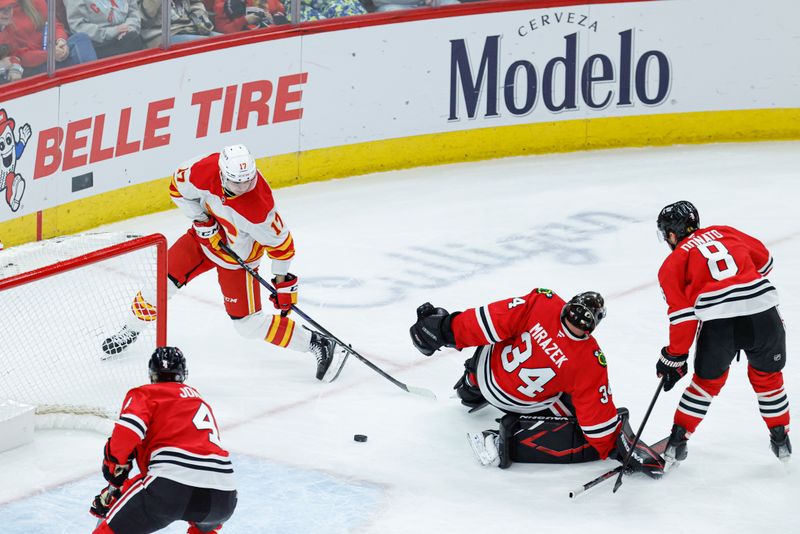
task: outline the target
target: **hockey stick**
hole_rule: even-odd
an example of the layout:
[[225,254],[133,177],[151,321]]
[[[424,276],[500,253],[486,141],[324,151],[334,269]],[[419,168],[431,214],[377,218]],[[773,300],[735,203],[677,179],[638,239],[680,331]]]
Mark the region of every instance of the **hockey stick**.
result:
[[607,472],[580,487],[569,492],[569,496],[571,499],[579,496],[599,485],[607,480],[611,479],[615,475],[622,472],[624,466],[619,466],[614,469]]
[[[387,373],[360,354],[350,346],[346,344],[306,314],[295,305],[290,307],[294,311],[308,323],[322,333],[339,343],[344,350],[359,360],[373,370],[400,388],[407,392],[432,399],[436,399],[435,393],[427,389],[418,387],[410,386],[398,380]],[[273,295],[277,295],[277,291],[256,271],[244,262],[241,257],[232,250],[226,243],[220,242],[219,245],[222,250],[229,255],[243,268],[263,286],[270,291]]]
[[654,396],[643,419],[639,429],[621,467],[619,474],[613,489],[613,493],[616,493],[619,488],[622,484],[622,478],[626,468],[627,468],[636,446],[638,443],[643,430],[648,420],[657,399],[665,384],[665,377],[661,378]]

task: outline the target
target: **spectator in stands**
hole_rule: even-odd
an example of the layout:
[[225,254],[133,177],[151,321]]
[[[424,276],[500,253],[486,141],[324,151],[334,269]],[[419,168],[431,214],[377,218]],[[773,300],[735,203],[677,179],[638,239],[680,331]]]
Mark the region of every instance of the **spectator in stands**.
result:
[[4,31],[12,23],[12,15],[15,5],[15,0],[0,0],[0,84],[21,79],[23,71],[20,60],[16,55],[11,40],[11,31]]
[[[23,71],[19,58],[15,56],[11,55],[11,48],[9,44],[4,43],[0,43],[0,84],[18,80],[22,77]],[[0,31],[0,36],[3,34]]]
[[448,5],[455,5],[461,3],[459,0],[372,0],[376,8],[376,12],[381,12],[419,8],[424,7],[436,7]]
[[[215,20],[217,30],[227,34],[243,30],[267,27],[274,24],[285,24],[292,20],[291,7],[291,0],[233,0],[215,0],[214,12],[216,16]],[[305,22],[347,16],[364,14],[368,12],[358,0],[300,0],[300,21]]]
[[[220,35],[215,29],[203,0],[170,0],[170,43],[175,44]],[[147,47],[155,47],[159,46],[162,32],[161,23],[162,16],[161,11],[162,0],[142,0],[142,36]]]
[[215,14],[215,28],[222,33],[233,33],[244,30],[263,28],[276,24],[283,24],[287,23],[284,6],[277,0],[215,0],[214,10]]
[[368,12],[358,0],[301,0],[301,22],[312,20],[318,20],[312,16],[306,17],[314,12],[320,13],[321,17],[326,19],[357,15],[365,14]]
[[87,34],[91,39],[98,58],[103,58],[144,49],[144,45],[141,35],[141,12],[139,6],[139,0],[64,0],[69,28],[74,32],[81,32]]
[[[3,31],[10,32],[7,38],[16,56],[20,58],[25,77],[47,71],[47,56],[46,43],[44,38],[47,22],[47,5],[45,0],[14,0],[12,8],[12,21]],[[56,23],[54,54],[57,68],[64,67],[95,60],[96,55],[90,39],[85,33],[77,32],[68,37],[64,28],[60,23]],[[6,7],[12,0],[0,0]]]

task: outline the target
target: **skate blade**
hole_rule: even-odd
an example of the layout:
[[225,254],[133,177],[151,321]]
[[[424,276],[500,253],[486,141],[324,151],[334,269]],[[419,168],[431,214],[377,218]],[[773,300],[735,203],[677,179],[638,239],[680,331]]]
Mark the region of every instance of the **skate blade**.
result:
[[482,433],[467,433],[467,438],[475,456],[481,466],[486,467],[499,464],[499,457],[493,455],[486,449],[485,442],[485,438]]
[[664,460],[664,465],[663,470],[664,476],[670,471],[674,469],[678,468],[681,462],[675,459],[669,459],[665,457]]
[[322,382],[330,383],[337,379],[343,368],[347,360],[350,353],[343,349],[337,351],[335,346],[334,349],[333,360],[328,369],[323,376]]

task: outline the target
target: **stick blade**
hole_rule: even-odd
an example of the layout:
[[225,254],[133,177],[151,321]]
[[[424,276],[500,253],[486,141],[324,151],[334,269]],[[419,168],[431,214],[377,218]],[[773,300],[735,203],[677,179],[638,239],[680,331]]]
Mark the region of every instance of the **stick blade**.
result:
[[424,388],[412,386],[406,386],[406,391],[413,394],[431,399],[432,400],[437,400],[436,396],[431,390]]

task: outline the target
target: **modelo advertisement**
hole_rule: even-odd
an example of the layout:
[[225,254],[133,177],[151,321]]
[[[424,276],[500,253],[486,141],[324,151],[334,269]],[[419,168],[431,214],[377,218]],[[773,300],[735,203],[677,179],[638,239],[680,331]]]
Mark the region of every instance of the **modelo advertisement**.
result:
[[[768,10],[754,10],[751,2],[710,0],[702,2],[679,0],[557,7],[441,19],[307,36],[303,42],[304,57],[320,57],[318,68],[310,70],[316,84],[339,97],[337,109],[326,109],[330,101],[316,91],[305,94],[302,149],[452,131],[587,119],[710,111],[800,107],[800,46],[790,20],[800,15],[800,3],[779,0]],[[382,66],[381,75],[361,70],[360,64]]]

